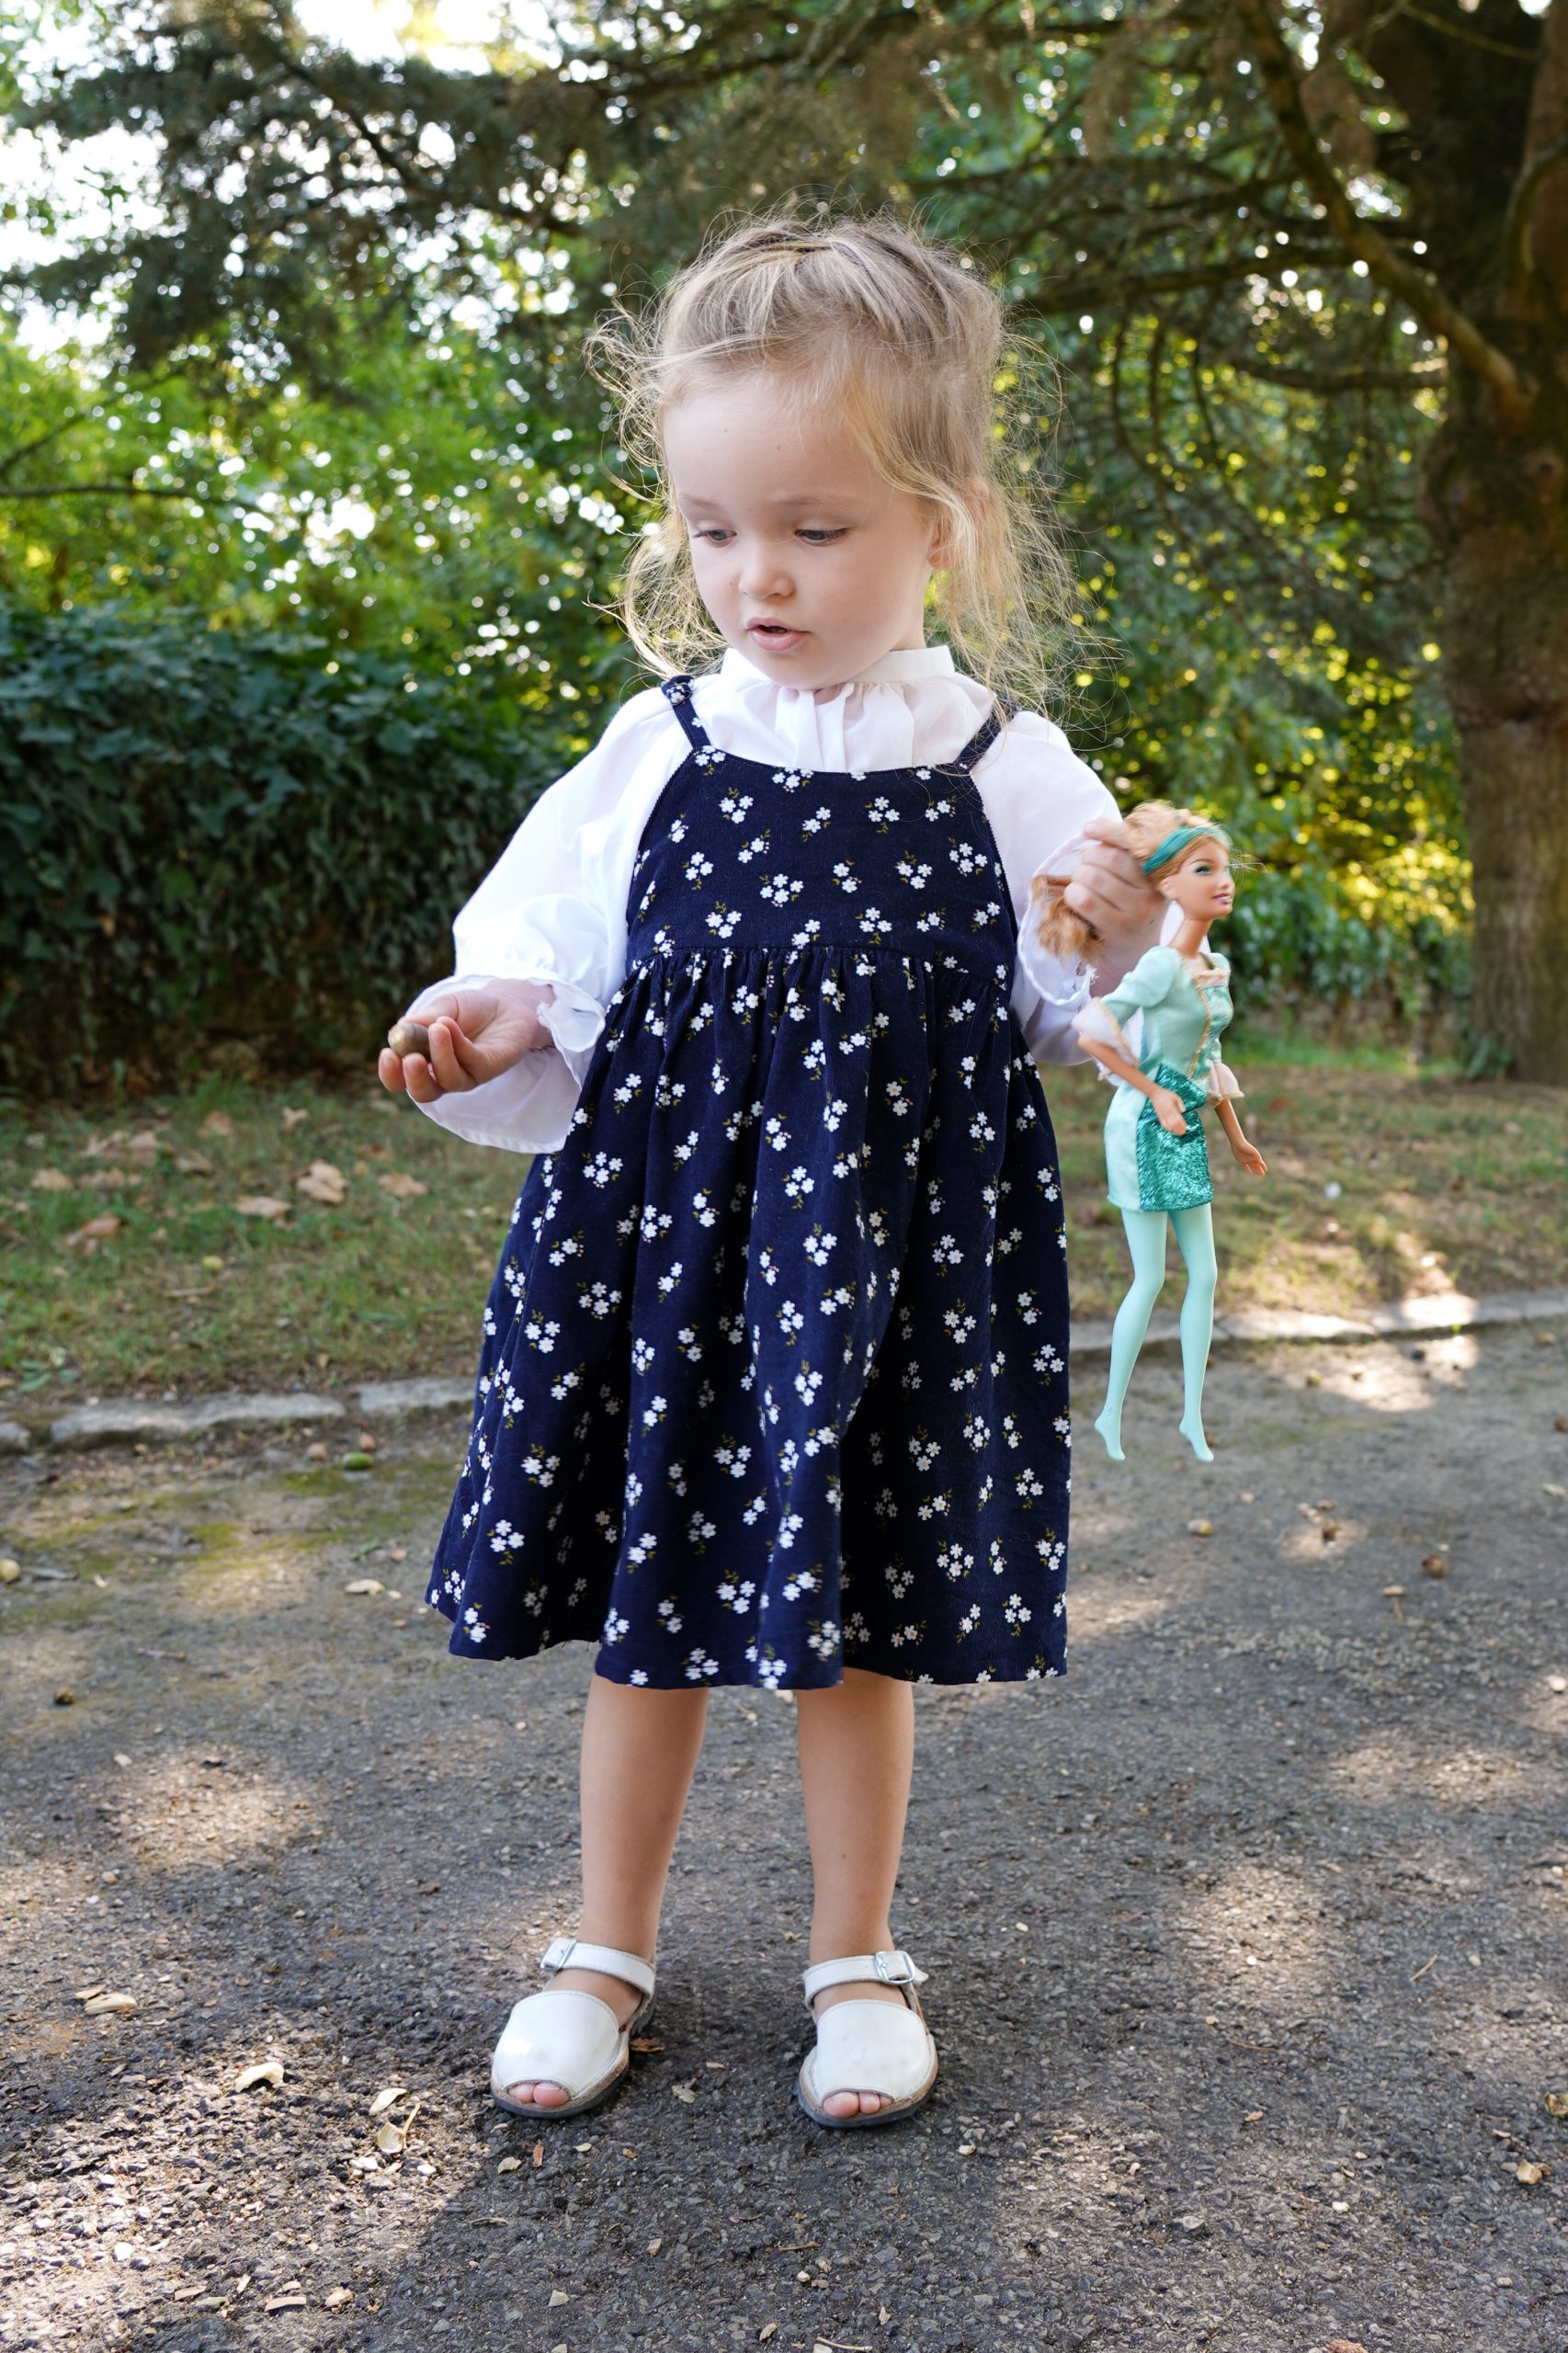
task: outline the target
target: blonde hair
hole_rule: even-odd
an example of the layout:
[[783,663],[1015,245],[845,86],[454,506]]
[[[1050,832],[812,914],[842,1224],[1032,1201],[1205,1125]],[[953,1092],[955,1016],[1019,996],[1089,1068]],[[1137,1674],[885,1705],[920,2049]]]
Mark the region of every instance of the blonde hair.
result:
[[[1065,881],[1037,875],[1031,883],[1031,906],[1038,911],[1036,936],[1048,952],[1068,961],[1077,960],[1093,969],[1102,946],[1099,936],[1062,901]],[[1229,844],[1225,831],[1191,810],[1161,801],[1139,803],[1124,819],[1130,851],[1141,865],[1179,829],[1192,828],[1195,836],[1180,856],[1208,840]]]
[[662,515],[634,551],[621,585],[621,619],[632,642],[653,668],[670,675],[722,652],[724,642],[700,603],[683,526],[673,509],[663,443],[664,417],[686,394],[731,370],[776,369],[786,379],[786,400],[835,405],[881,479],[941,511],[945,560],[933,593],[937,620],[958,661],[984,683],[1036,707],[1057,699],[1091,639],[1082,634],[1072,570],[1044,483],[1036,479],[1055,386],[1044,356],[1008,333],[1002,301],[957,254],[888,215],[808,219],[787,208],[715,230],[702,254],[640,313],[620,309],[589,338],[589,362],[621,404],[623,446],[656,486]]

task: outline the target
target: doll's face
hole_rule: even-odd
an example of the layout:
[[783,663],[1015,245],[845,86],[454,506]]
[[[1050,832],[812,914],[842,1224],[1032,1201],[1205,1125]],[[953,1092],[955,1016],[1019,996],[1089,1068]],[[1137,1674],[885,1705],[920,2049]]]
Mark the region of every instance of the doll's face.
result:
[[1172,871],[1156,879],[1161,894],[1176,902],[1186,915],[1209,923],[1230,915],[1234,903],[1234,883],[1226,846],[1210,836],[1193,842],[1174,864]]

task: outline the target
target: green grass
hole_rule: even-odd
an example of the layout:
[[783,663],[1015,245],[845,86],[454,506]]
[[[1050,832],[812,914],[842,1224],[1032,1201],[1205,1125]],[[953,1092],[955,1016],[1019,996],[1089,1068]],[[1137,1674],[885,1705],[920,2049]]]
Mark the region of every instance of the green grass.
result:
[[[415,1373],[467,1374],[475,1360],[481,1306],[526,1162],[452,1140],[408,1105],[365,1087],[338,1092],[307,1080],[278,1090],[216,1079],[181,1098],[148,1099],[113,1114],[0,1112],[0,1412],[38,1420],[81,1395],[333,1382]],[[1245,1180],[1213,1131],[1222,1307],[1294,1306],[1341,1313],[1450,1286],[1474,1290],[1568,1284],[1562,1192],[1568,1153],[1568,1093],[1415,1071],[1390,1053],[1334,1062],[1290,1044],[1243,1063],[1244,1121],[1271,1162],[1266,1180]],[[1103,1201],[1103,1086],[1082,1066],[1044,1073],[1062,1154],[1075,1310],[1092,1315],[1112,1309],[1127,1279],[1119,1218]],[[312,1204],[295,1184],[314,1159],[332,1163],[347,1184],[341,1206]],[[290,1203],[278,1222],[242,1215],[235,1202],[260,1194]],[[427,1191],[400,1199],[379,1180],[411,1176]],[[121,1222],[101,1240],[81,1230],[104,1215]]]

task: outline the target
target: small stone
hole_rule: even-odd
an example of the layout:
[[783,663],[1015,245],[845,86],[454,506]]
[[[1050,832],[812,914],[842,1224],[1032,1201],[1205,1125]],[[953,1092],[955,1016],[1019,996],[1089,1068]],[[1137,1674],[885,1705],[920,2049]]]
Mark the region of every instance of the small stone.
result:
[[75,1704],[75,1693],[68,1688],[61,1688],[56,1690],[53,1696],[53,1703],[59,1707],[66,1707]]
[[0,1559],[0,1585],[13,1585],[18,1582],[21,1576],[20,1565],[14,1558],[7,1556]]
[[554,2309],[569,2302],[570,2299],[568,2292],[556,2288],[550,2294],[548,2309]]
[[354,2291],[346,2285],[338,2285],[326,2291],[322,2300],[324,2308],[329,2311],[337,2311],[345,2308],[354,2302]]
[[233,2088],[235,2093],[242,2093],[264,2085],[274,2087],[280,2086],[284,2082],[285,2071],[282,2063],[275,2059],[265,2062],[253,2063],[241,2070],[233,2082]]
[[506,2155],[500,2160],[496,2168],[498,2174],[504,2175],[521,2169],[522,2160],[515,2155]]

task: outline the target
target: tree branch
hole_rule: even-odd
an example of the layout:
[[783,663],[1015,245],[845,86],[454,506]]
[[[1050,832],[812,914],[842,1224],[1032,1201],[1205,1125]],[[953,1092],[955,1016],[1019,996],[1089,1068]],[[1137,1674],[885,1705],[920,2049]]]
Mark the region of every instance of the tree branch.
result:
[[1371,277],[1403,301],[1433,333],[1442,336],[1468,367],[1492,388],[1506,421],[1518,425],[1528,411],[1536,388],[1447,293],[1435,276],[1404,261],[1376,227],[1360,216],[1305,114],[1292,58],[1275,20],[1269,0],[1235,0],[1279,133],[1304,182],[1345,248],[1365,263]]

